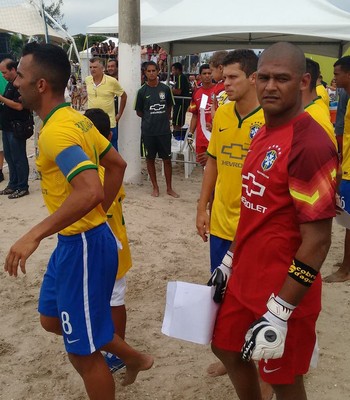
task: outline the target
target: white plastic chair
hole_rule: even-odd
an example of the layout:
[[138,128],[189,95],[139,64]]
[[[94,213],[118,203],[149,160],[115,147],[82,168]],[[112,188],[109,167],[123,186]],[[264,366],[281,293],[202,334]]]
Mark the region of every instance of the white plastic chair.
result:
[[[173,136],[171,143],[172,163],[175,164],[179,156],[183,156],[184,170],[185,178],[187,179],[193,171],[195,164],[196,160],[195,147],[195,143],[193,141],[192,150],[188,144],[188,138],[189,128],[187,128],[184,140],[176,140]],[[162,163],[162,175],[164,175],[164,168]]]

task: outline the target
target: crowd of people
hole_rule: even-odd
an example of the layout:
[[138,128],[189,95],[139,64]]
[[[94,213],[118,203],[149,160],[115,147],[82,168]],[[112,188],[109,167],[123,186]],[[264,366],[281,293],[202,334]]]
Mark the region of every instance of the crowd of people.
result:
[[[328,88],[323,85],[318,63],[305,57],[300,47],[282,41],[271,46],[258,55],[252,50],[217,51],[200,69],[198,78],[188,79],[180,62],[171,64],[173,85],[162,83],[160,76],[166,64],[159,62],[161,49],[142,48],[144,78],[135,100],[135,116],[141,118],[141,135],[154,198],[160,195],[155,166],[157,156],[163,161],[167,196],[179,198],[172,185],[171,143],[173,137],[181,140],[187,110],[191,116],[187,137],[204,172],[197,206],[196,225],[199,236],[210,244],[210,271],[208,284],[215,287],[213,300],[220,304],[211,347],[219,362],[208,367],[213,377],[227,373],[240,399],[269,400],[275,393],[278,400],[307,399],[303,378],[317,354],[316,322],[321,310],[321,278],[319,272],[330,247],[332,221],[336,214],[336,190],[340,183],[338,205],[350,212],[349,178],[350,174],[349,139],[350,110],[347,104],[350,92],[350,56],[340,58],[334,65],[334,80]],[[126,163],[118,152],[118,123],[122,117],[129,96],[118,79],[118,60],[102,48],[90,60],[90,75],[81,83],[71,74],[70,62],[63,50],[55,45],[31,43],[25,46],[19,65],[7,59],[0,64],[0,70],[7,83],[4,95],[0,95],[4,149],[10,172],[9,183],[0,193],[12,199],[28,195],[28,168],[22,160],[27,138],[18,138],[16,121],[30,122],[33,109],[43,122],[39,139],[39,154],[36,162],[40,177],[44,200],[50,214],[14,243],[6,256],[5,269],[10,276],[17,276],[19,267],[25,273],[26,261],[44,238],[58,232],[58,244],[49,261],[39,296],[40,322],[45,330],[62,336],[71,363],[81,376],[90,399],[114,400],[115,385],[111,373],[126,367],[124,385],[133,384],[139,372],[152,368],[153,356],[137,351],[125,342],[126,311],[125,306],[126,274],[132,263],[121,204],[126,194],[122,185]],[[325,278],[326,283],[350,280],[350,232],[346,230],[344,261],[337,272]],[[340,101],[335,131],[330,119],[329,102]],[[85,87],[83,100],[74,101],[78,84]],[[73,106],[64,99],[68,79],[68,91]],[[84,115],[79,111],[83,105],[88,108]]]

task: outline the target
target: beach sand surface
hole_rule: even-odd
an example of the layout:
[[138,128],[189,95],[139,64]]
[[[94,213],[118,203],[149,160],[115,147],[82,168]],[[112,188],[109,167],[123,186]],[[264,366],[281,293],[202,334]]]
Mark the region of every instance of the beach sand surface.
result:
[[[165,194],[165,184],[159,162],[157,166],[160,188],[160,198],[150,197],[151,187],[144,169],[142,185],[126,185],[126,198],[123,205],[133,259],[133,267],[128,274],[128,288],[126,299],[128,317],[126,339],[135,348],[152,354],[155,359],[154,367],[148,371],[141,373],[133,386],[121,387],[122,372],[114,375],[116,383],[116,399],[127,400],[209,400],[238,399],[227,376],[215,378],[208,377],[206,371],[207,366],[216,360],[209,347],[166,337],[161,332],[167,282],[177,280],[205,284],[209,277],[209,246],[197,235],[195,225],[196,207],[200,189],[202,174],[200,167],[196,167],[188,180],[184,178],[183,165],[177,164],[174,168],[173,187],[182,197],[175,199]],[[37,305],[40,286],[49,256],[56,243],[56,236],[44,239],[39,248],[27,261],[27,275],[20,274],[16,279],[8,276],[0,269],[0,400],[81,400],[87,398],[80,378],[68,361],[62,339],[46,332],[40,327]],[[349,398],[350,384],[348,379],[350,356],[347,350],[350,343],[349,314],[350,282],[336,284],[324,284],[323,295],[323,308],[317,327],[320,349],[319,367],[312,369],[306,377],[306,387],[309,400],[336,400]],[[48,215],[42,200],[38,179],[30,183],[30,195],[20,199],[10,200],[5,196],[0,197],[0,217],[2,232],[0,243],[0,257],[3,263],[10,246],[32,226]],[[332,247],[322,270],[323,276],[334,270],[333,264],[342,260],[344,229],[334,223]],[[7,185],[3,181],[0,190]]]

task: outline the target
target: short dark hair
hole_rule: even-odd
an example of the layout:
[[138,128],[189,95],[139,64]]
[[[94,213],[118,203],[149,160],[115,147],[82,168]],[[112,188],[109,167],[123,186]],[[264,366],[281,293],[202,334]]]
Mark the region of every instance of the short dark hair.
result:
[[109,136],[111,131],[110,124],[110,119],[107,113],[101,109],[99,108],[89,108],[91,109],[87,109],[84,115],[91,120],[100,133],[106,138],[108,139]]
[[109,60],[108,58],[107,64],[110,62],[115,62],[117,68],[118,66],[118,60],[115,58],[110,58]]
[[172,64],[172,68],[173,67],[178,70],[182,72],[183,68],[182,64],[180,62],[176,62]]
[[218,65],[223,65],[223,61],[227,55],[228,53],[229,52],[225,50],[221,50],[216,52],[210,57],[209,62],[209,64],[213,64],[211,65],[216,68],[220,66]]
[[306,58],[306,72],[310,74],[311,78],[310,83],[309,89],[310,87],[310,92],[312,91],[316,88],[318,77],[319,79],[320,73],[320,68],[319,63],[309,58]]
[[240,65],[241,70],[245,73],[247,77],[253,73],[257,71],[258,57],[253,50],[247,49],[236,49],[238,50],[231,51],[227,54],[223,61],[222,65],[225,66],[237,63]]
[[343,57],[342,57],[335,62],[333,66],[336,67],[336,66],[340,66],[341,70],[348,72],[350,71],[350,56],[345,56]]
[[202,64],[199,69],[199,73],[201,74],[204,68],[205,69],[210,69],[210,68],[209,64]]
[[36,42],[33,42],[26,44],[23,50],[22,56],[31,55],[40,75],[36,78],[44,78],[50,85],[52,91],[57,94],[63,94],[67,85],[71,72],[71,66],[67,54],[61,47],[51,44],[40,44]]
[[159,69],[159,68],[158,64],[153,61],[149,61],[145,63],[144,69],[146,70],[148,67],[149,66],[154,66],[158,71]]
[[18,62],[8,58],[2,61],[8,71],[11,71],[13,69],[17,70]]

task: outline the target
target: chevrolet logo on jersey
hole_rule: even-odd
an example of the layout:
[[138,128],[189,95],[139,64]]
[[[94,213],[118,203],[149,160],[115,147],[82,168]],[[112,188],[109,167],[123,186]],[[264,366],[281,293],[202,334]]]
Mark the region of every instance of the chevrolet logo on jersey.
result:
[[230,159],[234,159],[241,160],[245,159],[249,148],[249,144],[245,145],[248,147],[244,147],[244,145],[231,143],[230,147],[226,145],[222,146],[221,154],[223,154],[228,155]]
[[249,172],[247,176],[242,174],[242,188],[245,188],[246,194],[250,197],[254,194],[262,197],[266,188],[265,186],[259,183],[255,180],[255,175]]
[[150,111],[160,111],[165,109],[165,104],[155,104],[149,107]]

